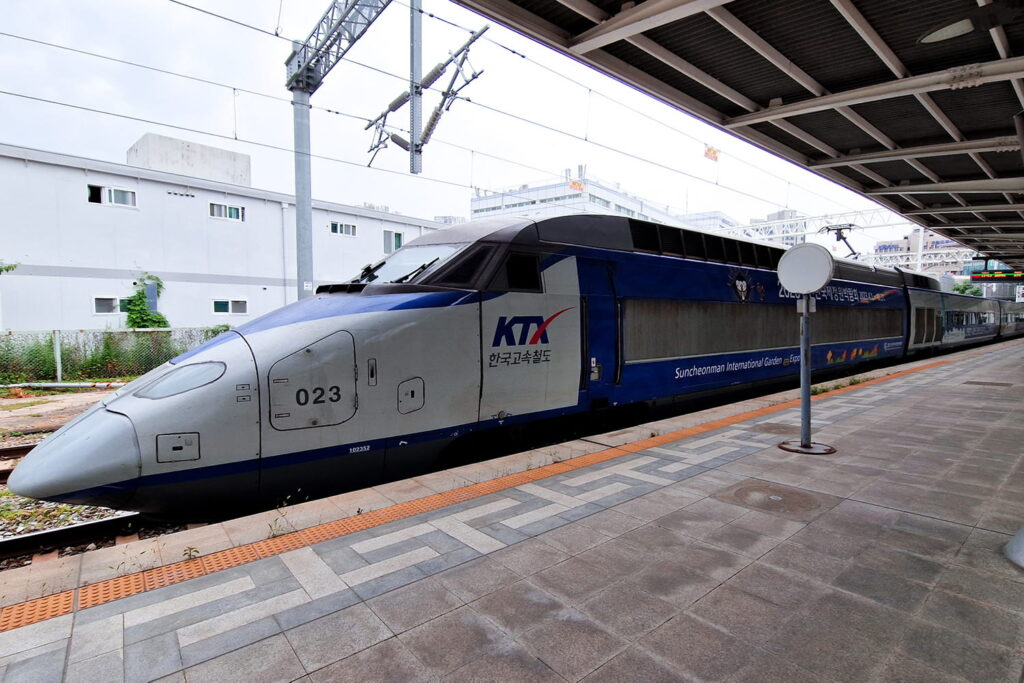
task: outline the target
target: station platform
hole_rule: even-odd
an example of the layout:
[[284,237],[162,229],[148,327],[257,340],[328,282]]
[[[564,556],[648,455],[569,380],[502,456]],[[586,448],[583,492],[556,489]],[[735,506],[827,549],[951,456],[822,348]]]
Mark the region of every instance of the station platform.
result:
[[0,668],[5,680],[136,681],[439,680],[492,681],[1005,681],[1020,682],[1024,663],[1024,572],[1002,556],[1002,548],[1024,520],[1024,341],[975,349],[829,383],[834,389],[814,397],[814,440],[837,447],[835,455],[806,455],[781,451],[776,444],[799,435],[799,402],[788,392],[171,535],[116,546],[0,573]]

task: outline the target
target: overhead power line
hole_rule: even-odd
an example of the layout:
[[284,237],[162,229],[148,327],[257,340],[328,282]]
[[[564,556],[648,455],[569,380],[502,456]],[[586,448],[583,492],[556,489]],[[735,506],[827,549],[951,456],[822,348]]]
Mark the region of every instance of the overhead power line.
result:
[[[0,90],[0,94],[36,102],[143,123],[245,144],[280,152],[294,154],[294,148],[238,137],[212,131],[94,108],[4,90]],[[402,171],[396,171],[384,168],[368,168],[364,164],[321,154],[311,153],[309,157],[321,160],[406,178],[417,178],[431,182],[461,189],[474,190],[479,188],[473,185],[421,175],[412,176]],[[518,165],[553,176],[558,176],[549,171],[533,168],[519,163],[467,148],[461,148],[451,143],[444,143],[473,153]],[[559,202],[552,202],[552,206],[572,207]],[[507,192],[511,196],[526,198],[526,195],[517,195]]]
[[[7,37],[112,62],[204,84],[256,96],[291,105],[291,99],[195,76],[118,58],[0,31],[0,36]],[[545,175],[558,176],[558,173],[519,161],[456,143],[439,137],[438,142],[453,148],[513,165]],[[322,106],[310,105],[312,109],[366,123],[371,122],[367,117]],[[398,126],[389,125],[388,130],[408,135],[408,129]],[[76,106],[65,103],[54,102],[67,106]]]
[[[534,66],[574,85],[586,91],[590,94],[598,96],[610,103],[654,123],[666,129],[701,145],[708,145],[707,141],[674,126],[648,113],[622,102],[617,98],[592,87],[574,78],[559,70],[546,65],[488,35],[483,41],[494,45],[528,62]],[[421,10],[427,17],[463,31],[471,33],[473,29],[434,13]],[[730,158],[741,164],[759,171],[764,172],[759,166],[738,156],[730,154]],[[798,188],[816,196],[823,197],[818,192],[798,183],[790,181],[791,186]],[[397,4],[409,7],[403,0],[392,0]],[[847,208],[853,210],[849,205],[836,202]]]
[[[550,125],[544,124],[468,98],[460,98],[469,103],[493,113],[567,137],[694,180],[721,188],[776,207],[785,207],[782,202],[753,194],[740,189],[714,182],[702,177],[593,140]],[[68,47],[0,31],[0,36],[8,37],[130,66],[209,85],[246,93],[291,105],[290,99],[237,86],[147,65],[141,63]],[[487,157],[556,177],[560,174],[459,144],[437,137],[438,141],[454,148],[480,154]],[[309,105],[314,109],[367,123],[371,120],[366,117],[325,107]],[[390,131],[408,133],[408,129],[388,126]],[[387,73],[373,67],[367,67],[383,73]],[[387,74],[397,78],[406,79],[393,74]]]
[[[635,108],[620,102],[615,98],[591,87],[569,76],[543,64],[491,37],[484,37],[484,41],[490,43],[523,59],[540,68],[603,98],[608,101],[686,138],[703,145],[708,144],[699,138]],[[733,187],[728,186],[660,164],[655,165],[703,182],[727,189],[772,205],[785,208],[786,203],[759,197]],[[174,3],[222,20],[277,38],[282,37],[264,29],[190,5],[180,0],[168,0]],[[490,107],[491,111],[546,128],[550,131],[563,134],[590,143],[589,135],[580,136],[514,115],[502,109]],[[474,33],[472,29],[437,14],[420,9],[419,12],[433,19],[468,33]],[[852,210],[850,206],[823,195],[819,192],[793,181],[786,181],[789,186],[797,188],[813,196],[833,202]],[[350,59],[346,56],[345,61],[368,68],[401,80],[407,80],[406,78]],[[768,172],[751,162],[734,155],[729,156],[737,162],[760,172]],[[598,143],[593,143],[602,148],[622,153],[616,148]],[[401,0],[394,0],[395,3],[412,9],[411,5]],[[464,100],[482,106],[473,100]],[[636,155],[628,155],[638,159]]]
[[277,32],[273,32],[211,11],[177,0],[167,0],[172,3],[222,20],[266,35],[270,37],[285,40],[290,43],[293,40],[281,35]]
[[[663,170],[749,198],[776,207],[786,207],[785,202],[751,193],[739,188],[717,182],[666,164],[660,163],[607,144],[595,141],[591,138],[539,122],[532,119],[514,114],[502,108],[496,107],[468,98],[459,98],[471,104],[484,109],[492,113],[507,117],[522,123],[540,128],[549,132],[567,137]],[[78,54],[181,78],[207,85],[216,86],[281,102],[291,104],[290,99],[205,78],[190,75],[110,56],[4,32],[0,32],[0,35]],[[556,177],[562,174],[539,168],[524,163],[437,138],[439,142],[454,148],[470,152]],[[263,34],[279,37],[261,28],[192,6],[179,0],[168,0],[176,4]],[[376,67],[347,58],[344,60],[353,64],[405,82],[407,78]],[[312,104],[312,108],[347,118],[368,122],[366,117]],[[799,187],[813,196],[830,201],[835,201],[815,191],[787,181],[790,186]],[[695,138],[664,123],[648,116],[652,120],[686,137],[699,141]],[[491,42],[528,59],[513,49],[484,37],[486,41]],[[387,126],[394,131],[409,133],[407,129]],[[587,87],[566,76],[567,80],[583,87]],[[542,68],[548,68],[532,60],[528,61]],[[447,20],[442,21],[463,28]],[[587,88],[603,97],[607,96]],[[227,139],[237,139],[227,135]],[[637,113],[646,116],[642,112]]]

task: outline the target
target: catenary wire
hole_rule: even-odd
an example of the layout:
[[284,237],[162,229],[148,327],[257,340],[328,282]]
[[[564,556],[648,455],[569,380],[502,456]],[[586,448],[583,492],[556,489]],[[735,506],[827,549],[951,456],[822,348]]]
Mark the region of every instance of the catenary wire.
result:
[[[219,87],[268,99],[290,105],[293,101],[288,98],[215,81],[122,59],[26,37],[0,31],[0,36],[12,38],[120,64],[135,67],[208,85]],[[546,175],[559,175],[549,170],[459,144],[440,137],[433,137],[436,142],[464,151],[473,153]],[[353,114],[326,107],[309,104],[310,108],[366,123],[372,122],[368,117]],[[408,134],[409,130],[400,126],[388,125],[384,128],[389,131]]]
[[[533,126],[612,152],[703,183],[714,185],[721,188],[773,206],[783,207],[783,203],[763,197],[680,170],[564,130],[538,122],[468,98],[459,97],[470,104]],[[208,85],[234,90],[291,105],[291,99],[224,83],[135,62],[0,31],[0,36],[7,37],[129,66],[135,67]],[[540,173],[557,177],[559,173],[455,143],[437,136],[436,141],[460,150],[477,153],[490,158],[519,166]],[[310,105],[314,109],[363,122],[370,122],[369,118],[325,107]],[[387,126],[388,130],[409,133],[408,129],[394,126]]]
[[[0,89],[0,94],[46,104],[153,125],[242,143],[271,150],[295,154],[294,148],[286,147],[197,128],[98,109]],[[368,167],[361,163],[320,154],[310,153],[311,158],[337,163],[362,169],[367,169],[382,173],[432,182],[462,189],[475,190],[479,187],[455,181],[421,175],[411,176],[405,172],[382,168]],[[517,195],[512,192],[504,192],[503,194],[514,197],[528,199],[527,195]],[[549,202],[553,206],[572,208],[572,206],[558,202]],[[469,150],[474,153],[492,157],[486,153]],[[502,161],[511,161],[505,159],[497,158]]]
[[186,3],[181,0],[168,0],[169,2],[222,20],[266,35],[272,37],[292,42],[292,40],[275,32],[270,31],[211,11]]
[[[650,115],[618,101],[613,97],[591,87],[533,59],[523,53],[496,40],[489,36],[483,36],[482,39],[525,60],[538,67],[598,95],[604,99],[699,144],[708,144],[702,140]],[[174,3],[229,22],[278,38],[283,37],[260,28],[190,5],[179,0],[168,0]],[[737,189],[674,169],[670,169],[683,175],[758,199],[773,206],[784,207],[788,206],[788,202],[783,203],[756,197]],[[786,180],[788,186],[798,188],[811,195],[840,205],[854,211],[854,207],[823,195],[819,192],[798,183]],[[454,21],[420,9],[420,13],[465,32],[474,33],[473,29],[461,25]],[[407,78],[351,59],[346,56],[343,60],[387,75],[408,82]],[[767,172],[752,162],[727,153],[729,157],[742,164],[760,172]],[[401,0],[392,1],[411,10],[411,6]],[[559,129],[548,127],[551,131],[577,137]],[[492,108],[497,114],[511,115],[502,109]],[[540,125],[539,123],[522,117],[516,117],[523,121]],[[606,145],[605,149],[617,150]]]
[[[4,90],[0,89],[0,95],[4,95],[67,108],[184,131],[237,142],[276,151],[295,154],[295,149],[206,130],[108,111]],[[476,186],[449,180],[422,175],[411,176],[405,172],[382,168],[367,167],[361,163],[320,154],[309,153],[309,157],[321,160],[406,178],[412,178],[463,189],[476,190],[481,188]],[[461,148],[474,153],[530,168],[517,162],[467,148]],[[527,195],[520,195],[511,190],[497,194],[524,199],[532,199]],[[573,206],[559,202],[548,202],[552,207],[575,208]],[[558,176],[542,169],[533,169],[552,175]],[[869,229],[873,226],[867,226],[863,229]],[[647,203],[654,206],[658,204]]]
[[[489,36],[483,36],[484,40],[576,85],[598,95],[604,99],[699,144],[708,144],[702,140],[631,106],[620,103],[614,98],[581,82],[540,63],[521,52],[503,44]],[[786,207],[789,203],[765,199],[738,189],[660,164],[654,165],[706,183],[711,184],[778,207]],[[231,18],[190,5],[179,0],[168,0],[174,3],[223,20],[278,38],[283,37],[266,30]],[[490,108],[492,112],[509,116],[528,123],[542,126],[550,131],[591,142],[586,136],[582,138],[566,131],[541,124],[526,118],[513,115],[499,108]],[[795,182],[787,180],[787,186],[798,188],[811,195],[835,203],[853,211],[854,207],[823,195],[819,192]],[[458,29],[470,33],[474,31],[453,21],[420,9],[420,13]],[[346,56],[341,59],[404,81],[409,79],[351,59]],[[727,154],[734,160],[759,172],[767,172],[755,164],[732,154]],[[599,147],[615,152],[626,154],[634,159],[645,160],[607,145],[596,143]],[[400,0],[392,0],[400,5],[412,10],[411,6]],[[474,104],[480,104],[468,98],[459,98]]]
[[[63,50],[124,65],[135,67],[208,85],[227,89],[252,95],[291,105],[291,99],[224,83],[122,59],[26,37],[0,31],[0,36],[21,40],[44,46]],[[459,150],[473,153],[546,175],[559,175],[549,170],[456,143],[439,136],[432,139],[437,142]],[[311,109],[317,110],[366,123],[371,122],[371,118],[326,107],[310,104]],[[389,131],[409,134],[409,129],[400,126],[388,125],[384,128]]]
[[[539,62],[528,55],[487,35],[483,36],[481,40],[504,50],[528,62],[534,66],[600,97],[604,100],[658,125],[685,138],[702,145],[708,145],[706,141],[656,117],[623,102],[556,69]],[[473,34],[474,30],[435,13],[420,9],[420,13],[430,18],[465,32]],[[727,156],[739,163],[759,171],[764,172],[758,165],[726,151]],[[820,193],[796,182],[788,181],[793,186],[820,198],[824,198]],[[391,1],[412,10],[413,8],[402,0]],[[837,201],[840,205],[853,210],[853,207]]]

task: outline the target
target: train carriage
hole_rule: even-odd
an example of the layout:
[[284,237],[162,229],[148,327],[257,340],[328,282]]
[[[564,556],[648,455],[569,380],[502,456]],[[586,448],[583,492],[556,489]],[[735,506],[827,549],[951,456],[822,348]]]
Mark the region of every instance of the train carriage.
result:
[[[14,472],[9,488],[26,496],[197,518],[218,512],[347,490],[437,455],[445,446],[471,432],[615,406],[705,394],[795,375],[799,370],[797,298],[780,286],[776,271],[782,248],[621,217],[584,215],[543,219],[492,219],[465,224],[419,238],[346,283],[320,287],[315,296],[284,307],[222,335],[136,380],[38,446]],[[976,298],[942,293],[933,278],[838,260],[833,281],[818,294],[811,350],[815,368],[853,368],[867,361],[935,350],[1024,331],[1024,311]]]

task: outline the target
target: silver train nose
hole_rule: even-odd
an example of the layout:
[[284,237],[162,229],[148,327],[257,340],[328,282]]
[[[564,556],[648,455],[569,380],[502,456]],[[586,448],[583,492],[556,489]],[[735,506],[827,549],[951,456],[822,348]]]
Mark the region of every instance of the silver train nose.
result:
[[128,417],[97,407],[60,430],[37,446],[19,463],[10,476],[8,486],[11,491],[19,495],[31,498],[81,504],[121,506],[134,492],[141,467],[141,458],[135,431]]

